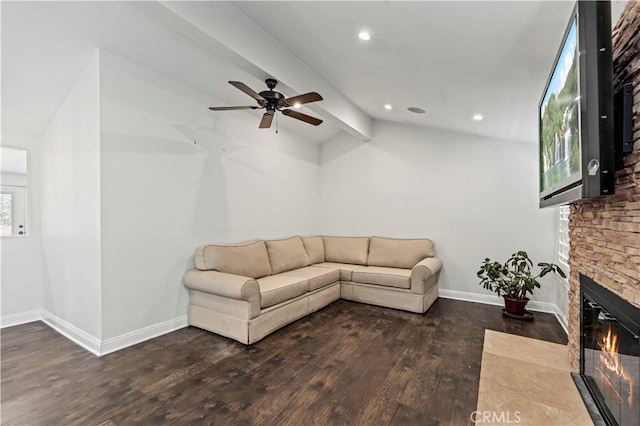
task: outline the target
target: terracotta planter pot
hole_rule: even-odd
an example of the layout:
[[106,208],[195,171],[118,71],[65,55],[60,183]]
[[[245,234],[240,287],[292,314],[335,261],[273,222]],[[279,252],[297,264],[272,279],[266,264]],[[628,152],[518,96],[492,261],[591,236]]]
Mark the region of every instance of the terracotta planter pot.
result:
[[516,299],[508,298],[507,296],[503,296],[505,304],[505,308],[506,312],[512,315],[519,316],[524,316],[526,312],[525,308],[527,303],[529,300],[528,298],[522,299]]

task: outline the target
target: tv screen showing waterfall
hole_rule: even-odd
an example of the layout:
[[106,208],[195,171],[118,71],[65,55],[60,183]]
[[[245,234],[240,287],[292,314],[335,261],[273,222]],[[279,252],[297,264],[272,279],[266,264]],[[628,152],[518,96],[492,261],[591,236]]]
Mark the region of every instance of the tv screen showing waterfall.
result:
[[540,207],[545,207],[570,203],[580,199],[612,195],[615,191],[615,169],[613,71],[611,21],[611,7],[608,1],[577,1],[569,19],[539,103],[539,193]]
[[550,194],[574,182],[579,182],[581,178],[581,155],[579,125],[579,96],[577,36],[577,20],[574,16],[570,25],[543,97],[540,107],[540,189],[543,196]]

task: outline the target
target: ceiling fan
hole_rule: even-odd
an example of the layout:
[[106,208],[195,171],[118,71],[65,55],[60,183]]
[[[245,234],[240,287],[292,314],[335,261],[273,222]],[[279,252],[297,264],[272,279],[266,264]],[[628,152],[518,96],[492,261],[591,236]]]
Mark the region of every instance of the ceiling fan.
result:
[[257,93],[242,82],[234,81],[229,81],[230,84],[253,98],[257,101],[258,106],[241,106],[219,107],[210,107],[209,109],[213,111],[243,110],[250,109],[266,109],[258,128],[269,128],[271,124],[276,111],[279,111],[286,116],[297,119],[316,126],[322,123],[322,120],[294,110],[289,109],[286,107],[296,107],[302,104],[323,100],[322,96],[315,92],[311,92],[287,98],[282,94],[274,90],[278,82],[274,79],[268,77],[265,82],[269,90],[267,90]]

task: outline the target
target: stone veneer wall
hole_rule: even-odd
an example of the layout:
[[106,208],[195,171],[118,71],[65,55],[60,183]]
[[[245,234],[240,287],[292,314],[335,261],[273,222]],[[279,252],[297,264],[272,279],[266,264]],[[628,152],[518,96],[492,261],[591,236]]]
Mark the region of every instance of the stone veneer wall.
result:
[[616,85],[623,83],[634,83],[633,117],[634,145],[633,153],[625,158],[624,167],[616,172],[615,195],[591,200],[582,200],[571,205],[569,222],[570,250],[569,264],[571,269],[570,277],[568,331],[570,363],[575,371],[579,371],[579,343],[580,321],[579,315],[580,295],[579,275],[582,273],[640,308],[640,1],[629,1],[613,31],[614,78]]

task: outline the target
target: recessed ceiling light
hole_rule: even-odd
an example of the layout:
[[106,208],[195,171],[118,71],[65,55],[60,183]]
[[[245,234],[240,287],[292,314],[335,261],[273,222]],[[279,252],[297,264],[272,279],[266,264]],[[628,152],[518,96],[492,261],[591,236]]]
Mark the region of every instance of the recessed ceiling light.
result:
[[423,109],[418,107],[408,107],[407,110],[414,113],[419,114],[423,114],[427,112]]
[[368,31],[361,31],[358,35],[359,38],[366,41],[370,40],[371,36]]
[[482,121],[484,117],[482,117],[484,116],[480,114],[476,114],[473,116],[473,120],[476,121]]
[[297,109],[300,108],[301,104],[300,103],[296,103],[292,106]]
[[390,110],[392,109],[392,105],[390,104],[385,104],[384,107],[386,110]]

